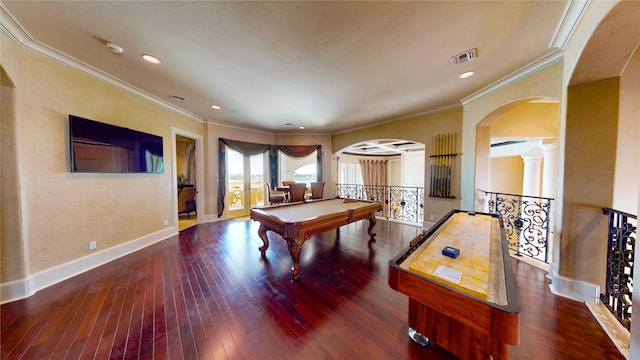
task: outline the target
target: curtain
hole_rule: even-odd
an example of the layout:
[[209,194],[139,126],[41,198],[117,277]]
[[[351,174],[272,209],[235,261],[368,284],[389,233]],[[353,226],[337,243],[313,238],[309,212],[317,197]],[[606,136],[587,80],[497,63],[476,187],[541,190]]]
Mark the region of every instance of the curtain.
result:
[[271,145],[259,144],[244,142],[221,138],[219,138],[219,176],[218,199],[218,217],[222,216],[224,209],[226,190],[226,149],[227,145],[231,149],[240,153],[246,156],[251,156],[260,154],[270,150]]
[[316,171],[316,177],[318,182],[322,181],[322,156],[321,145],[307,145],[309,146],[301,145],[288,146],[284,145],[274,145],[274,159],[275,161],[271,163],[271,175],[273,183],[277,183],[278,170],[277,163],[277,151],[280,150],[285,154],[291,157],[299,158],[308,156],[317,150]]
[[367,192],[367,199],[382,201],[382,199],[377,199],[375,194],[382,192],[375,190],[386,185],[386,180],[387,168],[386,170],[387,160],[359,160],[360,164],[365,191]]
[[195,141],[191,141],[187,146],[186,151],[185,149],[185,154],[187,158],[187,168],[186,179],[189,184],[197,185],[195,179],[196,170],[195,169],[196,164],[195,163]]

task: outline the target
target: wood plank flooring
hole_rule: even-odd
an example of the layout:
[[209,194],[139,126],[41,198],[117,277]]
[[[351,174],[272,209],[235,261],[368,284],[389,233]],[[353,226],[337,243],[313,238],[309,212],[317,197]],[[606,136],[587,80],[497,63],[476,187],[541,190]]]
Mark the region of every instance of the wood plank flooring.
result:
[[[454,359],[452,355],[434,345],[422,347],[409,340],[406,334],[408,299],[387,285],[387,264],[421,229],[380,220],[375,227],[376,241],[370,243],[366,231],[367,222],[359,222],[312,237],[302,247],[300,281],[290,281],[291,260],[285,242],[277,235],[269,233],[271,244],[264,259],[259,252],[258,224],[248,220],[230,220],[199,225],[183,230],[179,235],[40,291],[30,298],[1,305],[0,359]],[[584,304],[551,295],[543,272],[525,263],[513,260],[522,309],[520,345],[508,347],[510,359],[623,359]]]

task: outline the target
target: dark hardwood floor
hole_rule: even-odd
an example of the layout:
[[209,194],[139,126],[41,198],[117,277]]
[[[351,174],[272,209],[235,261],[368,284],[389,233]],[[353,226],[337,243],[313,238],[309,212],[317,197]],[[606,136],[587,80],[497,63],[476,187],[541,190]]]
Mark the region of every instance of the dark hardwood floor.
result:
[[[422,347],[409,340],[406,333],[408,299],[387,285],[387,264],[418,232],[418,228],[378,220],[376,242],[369,242],[366,233],[367,222],[358,222],[311,238],[302,247],[300,281],[290,281],[291,260],[285,242],[277,235],[270,233],[271,245],[264,259],[259,252],[258,224],[248,220],[240,221],[231,220],[200,225],[184,230],[179,235],[40,291],[31,297],[1,306],[1,359],[360,359],[453,359],[451,355],[434,345]],[[549,291],[544,272],[524,263],[513,260],[522,308],[520,345],[508,347],[510,359],[623,359],[584,304],[552,295]]]

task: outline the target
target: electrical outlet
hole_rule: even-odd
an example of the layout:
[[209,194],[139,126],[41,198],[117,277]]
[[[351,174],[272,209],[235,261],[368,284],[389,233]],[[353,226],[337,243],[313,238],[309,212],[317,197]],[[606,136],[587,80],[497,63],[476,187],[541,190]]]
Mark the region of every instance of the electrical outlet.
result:
[[164,222],[164,226],[168,226],[168,219],[165,219]]
[[431,221],[435,220],[435,216],[434,215],[430,215],[430,219]]
[[92,241],[90,242],[89,243],[89,250],[95,250],[97,245],[96,242],[97,241]]

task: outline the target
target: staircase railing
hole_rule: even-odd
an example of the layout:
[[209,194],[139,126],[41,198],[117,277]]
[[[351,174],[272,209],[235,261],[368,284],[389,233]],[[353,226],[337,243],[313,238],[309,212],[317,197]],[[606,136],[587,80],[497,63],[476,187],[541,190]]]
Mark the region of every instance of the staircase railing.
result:
[[424,215],[424,187],[388,186],[367,186],[359,184],[336,184],[337,192],[338,197],[347,198],[364,199],[368,200],[379,201],[382,205],[382,209],[375,215],[389,219],[413,223],[422,226]]
[[484,210],[489,213],[501,215],[504,223],[509,249],[521,256],[526,256],[548,264],[552,232],[552,210],[553,198],[539,197],[485,191],[485,203],[488,208]]
[[608,216],[607,263],[607,270],[605,292],[599,296],[604,304],[623,326],[630,330],[631,323],[632,307],[633,277],[634,254],[637,226],[637,216],[609,208],[603,208],[603,214]]

